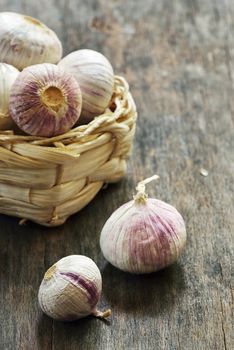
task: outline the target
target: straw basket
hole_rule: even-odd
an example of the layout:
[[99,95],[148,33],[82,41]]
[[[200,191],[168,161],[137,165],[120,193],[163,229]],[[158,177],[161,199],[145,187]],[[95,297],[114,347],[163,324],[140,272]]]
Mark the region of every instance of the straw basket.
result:
[[124,176],[126,168],[126,160],[130,153],[135,130],[135,126],[137,114],[135,105],[127,84],[124,78],[116,76],[114,92],[110,105],[102,115],[97,117],[87,125],[79,126],[62,135],[50,138],[16,135],[11,131],[0,132],[0,213],[16,216],[22,218],[21,222],[28,219],[46,226],[56,226],[64,223],[69,216],[86,206],[95,196],[105,183],[117,182]]

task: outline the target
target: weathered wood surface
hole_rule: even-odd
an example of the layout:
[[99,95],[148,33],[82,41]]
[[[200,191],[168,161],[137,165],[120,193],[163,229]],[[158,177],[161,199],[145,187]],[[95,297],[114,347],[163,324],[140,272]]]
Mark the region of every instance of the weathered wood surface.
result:
[[[231,255],[233,248],[233,164],[234,136],[232,120],[234,112],[234,35],[234,0],[180,0],[176,1],[166,0],[118,0],[58,1],[0,0],[0,11],[10,10],[36,16],[54,29],[63,41],[65,54],[77,48],[90,48],[102,51],[112,62],[116,72],[127,77],[138,107],[139,119],[133,155],[129,162],[127,177],[120,183],[102,191],[88,207],[72,217],[61,227],[50,229],[31,224],[20,227],[17,219],[0,215],[0,301],[1,305],[0,322],[0,350],[28,350],[126,349],[207,350],[231,350],[233,345],[231,337],[232,312],[231,267]],[[156,274],[145,276],[135,276],[122,273],[105,262],[99,248],[99,236],[102,226],[112,211],[131,197],[137,180],[158,173],[161,178],[159,183],[149,185],[149,193],[176,206],[184,217],[187,225],[188,241],[187,248],[177,264]],[[103,293],[101,305],[111,307],[113,315],[108,323],[92,318],[66,324],[55,322],[43,315],[37,305],[37,291],[45,270],[61,257],[70,254],[85,254],[94,259],[102,271],[103,279]],[[202,166],[209,171],[209,177],[202,177],[198,171]]]

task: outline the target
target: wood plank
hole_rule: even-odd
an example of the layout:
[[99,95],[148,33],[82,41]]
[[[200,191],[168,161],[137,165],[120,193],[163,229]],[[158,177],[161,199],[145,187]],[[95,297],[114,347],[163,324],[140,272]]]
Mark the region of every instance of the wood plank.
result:
[[[98,195],[89,206],[69,219],[65,225],[57,228],[44,228],[31,223],[21,227],[15,218],[0,215],[0,297],[1,303],[0,326],[0,349],[47,350],[137,349],[194,350],[228,350],[232,349],[231,328],[232,316],[231,261],[233,246],[233,153],[234,145],[233,124],[234,102],[233,98],[234,16],[234,4],[232,0],[221,1],[201,0],[156,1],[152,0],[86,1],[76,0],[60,1],[1,0],[0,11],[9,10],[28,14],[39,18],[55,30],[63,41],[65,54],[78,48],[91,48],[103,52],[112,62],[116,72],[127,77],[138,108],[139,117],[133,155],[129,161],[127,177],[119,184],[109,186]],[[131,198],[137,181],[156,173],[162,177],[158,183],[148,185],[149,194],[172,204],[182,213],[187,224],[188,242],[185,252],[176,264],[160,272],[147,276],[135,276],[120,272],[106,263],[99,249],[99,234],[104,223],[113,210]],[[71,254],[83,254],[92,257],[100,268],[103,276],[103,294],[100,307],[111,307],[113,315],[108,323],[90,317],[86,319],[66,324],[53,321],[42,314],[37,303],[37,291],[45,270],[53,263],[62,257]],[[199,172],[201,166],[209,171],[209,176],[203,177]]]

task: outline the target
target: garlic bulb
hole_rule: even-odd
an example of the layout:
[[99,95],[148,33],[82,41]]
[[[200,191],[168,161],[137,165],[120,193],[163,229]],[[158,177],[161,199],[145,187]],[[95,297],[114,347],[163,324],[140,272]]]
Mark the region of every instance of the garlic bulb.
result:
[[152,198],[147,198],[145,191],[145,184],[159,177],[155,175],[151,178],[145,180],[139,183],[137,187],[138,192],[133,200],[123,205],[114,212],[107,221],[104,226],[101,233],[100,242],[101,249],[105,258],[112,264],[122,270],[138,274],[143,273],[150,273],[161,269],[175,262],[183,249],[186,241],[186,231],[184,222],[182,217],[174,207],[162,201]]
[[45,25],[38,20],[29,16],[11,12],[2,12],[0,15],[0,61],[12,64],[20,70],[31,65],[41,63],[56,63],[62,58],[62,45],[55,33]]
[[82,102],[81,92],[78,84],[74,78],[57,66],[52,64],[38,64],[24,69],[18,76],[12,87],[10,96],[9,107],[11,116],[21,130],[31,135],[45,136],[49,137],[64,133],[69,130],[77,121],[80,115]]
[[12,127],[14,123],[9,113],[9,98],[10,92],[12,85],[15,81],[19,73],[19,71],[14,67],[10,65],[4,63],[0,63],[0,130],[3,130],[8,129]]
[[114,83],[114,76],[113,69],[109,61],[101,53],[87,49],[83,49],[71,53],[61,60],[58,65],[71,74],[77,79],[81,89],[83,101],[81,116],[79,123],[86,123],[91,121],[94,117],[103,113],[109,104],[113,93]]
[[48,269],[40,286],[38,296],[39,304],[43,312],[54,319],[65,321],[72,321],[90,315],[103,318],[109,317],[111,313],[110,309],[104,312],[97,311],[96,306],[100,298],[102,286],[102,280],[100,272],[93,260],[85,256],[79,255],[69,255],[71,256],[64,257]]

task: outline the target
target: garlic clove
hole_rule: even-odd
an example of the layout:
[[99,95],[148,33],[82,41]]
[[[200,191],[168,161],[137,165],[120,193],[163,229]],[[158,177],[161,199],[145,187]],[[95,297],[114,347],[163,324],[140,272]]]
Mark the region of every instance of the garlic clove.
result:
[[24,69],[18,76],[11,89],[9,107],[11,116],[20,129],[28,134],[33,135],[50,137],[61,134],[71,129],[78,119],[80,115],[82,103],[82,98],[79,86],[75,79],[70,75],[57,66],[52,64],[38,64]]
[[0,130],[4,130],[13,128],[14,122],[10,116],[9,111],[9,97],[11,88],[17,77],[19,73],[19,72],[16,68],[10,65],[4,63],[0,63]]
[[11,64],[21,70],[28,66],[40,63],[56,63],[62,58],[62,46],[60,41],[55,33],[45,25],[38,20],[29,16],[11,12],[0,12],[0,61]]
[[79,84],[81,89],[83,101],[81,116],[78,124],[84,124],[90,122],[94,117],[102,114],[109,105],[113,93],[114,85],[114,74],[112,66],[105,56],[98,52],[87,49],[82,49],[71,53],[61,60],[58,65],[75,77]]
[[137,274],[157,271],[168,266],[176,261],[184,248],[186,241],[186,230],[183,218],[177,210],[172,206],[162,201],[152,198],[147,197],[144,186],[148,179],[137,187],[138,192],[133,200],[123,205],[112,214],[103,227],[100,238],[100,244],[102,252],[107,261],[121,270]]
[[93,260],[85,256],[79,255],[72,255],[63,258],[51,267],[48,269],[40,286],[38,296],[40,306],[43,312],[55,319],[65,321],[71,321],[91,315],[103,318],[107,317],[111,314],[110,310],[102,312],[97,310],[96,306],[101,296],[102,280],[100,272]]

